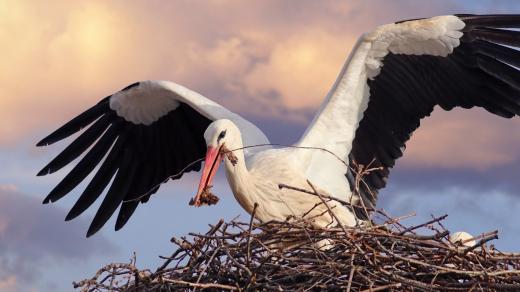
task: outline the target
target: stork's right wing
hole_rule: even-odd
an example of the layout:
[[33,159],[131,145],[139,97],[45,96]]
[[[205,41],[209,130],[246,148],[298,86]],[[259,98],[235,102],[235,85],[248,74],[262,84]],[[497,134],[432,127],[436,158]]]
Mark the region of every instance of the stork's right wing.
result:
[[224,118],[232,120],[242,131],[245,145],[269,143],[266,137],[256,126],[234,113],[197,93],[174,83],[162,81],[144,81],[135,83],[104,99],[94,106],[70,121],[37,144],[43,146],[57,142],[87,127],[85,131],[54,159],[40,171],[38,175],[54,173],[82,155],[90,146],[91,148],[67,175],[45,198],[44,203],[54,202],[66,195],[88,176],[100,163],[101,165],[90,182],[68,214],[65,220],[70,220],[87,210],[110,183],[108,191],[95,216],[87,234],[89,236],[97,232],[120,206],[116,224],[116,231],[124,226],[139,204],[148,200],[159,188],[160,184],[171,178],[178,179],[186,172],[200,170],[202,161],[191,163],[205,156],[206,146],[203,134],[210,123],[215,120]]

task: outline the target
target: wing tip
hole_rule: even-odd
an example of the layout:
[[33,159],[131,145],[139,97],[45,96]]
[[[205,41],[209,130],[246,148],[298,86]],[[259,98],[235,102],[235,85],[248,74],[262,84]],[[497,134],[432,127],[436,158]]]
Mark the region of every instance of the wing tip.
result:
[[516,28],[520,27],[520,14],[485,14],[481,15],[475,14],[457,14],[453,15],[461,19],[465,23],[470,26],[500,27],[505,28]]
[[93,221],[89,228],[86,234],[87,239],[99,231],[103,225],[104,224],[94,224],[94,222]]
[[78,216],[76,214],[72,214],[70,211],[66,216],[64,220],[64,221],[68,221],[67,222],[72,220]]
[[134,87],[135,87],[139,86],[141,82],[139,82],[141,81],[135,82],[127,86],[120,90],[122,91],[126,91]]
[[126,220],[124,223],[118,222],[117,221],[114,229],[116,231],[118,231],[122,229],[126,223]]
[[118,231],[124,227],[128,222],[137,208],[139,204],[139,201],[132,201],[128,203],[123,203],[123,204],[117,217],[115,227],[115,231]]
[[36,144],[36,147],[44,147],[49,145],[51,144],[47,142],[47,138],[45,138],[43,139]]
[[42,204],[47,204],[56,202],[57,200],[58,199],[54,198],[54,195],[52,191],[50,194],[46,196],[42,202]]
[[121,210],[120,213],[116,220],[116,223],[114,229],[116,231],[118,231],[124,227],[124,226],[127,222],[129,218],[128,216],[125,216],[121,214]]
[[42,169],[35,175],[38,176],[44,176],[51,173],[49,168],[46,167]]
[[110,109],[109,105],[109,101],[111,96],[107,96],[95,105],[85,111],[72,119],[50,134],[37,143],[36,147],[48,146],[66,138],[77,132],[81,130],[93,122],[108,111]]
[[79,215],[83,213],[84,209],[81,209],[78,204],[78,202],[76,202],[76,204],[72,207],[68,213],[65,218],[65,221],[69,221],[74,219],[78,217]]
[[47,196],[43,201],[43,204],[52,203],[53,203],[59,200],[69,193],[70,191],[71,190],[67,190],[66,186],[64,187],[62,183],[64,182],[62,181],[53,189],[50,192]]

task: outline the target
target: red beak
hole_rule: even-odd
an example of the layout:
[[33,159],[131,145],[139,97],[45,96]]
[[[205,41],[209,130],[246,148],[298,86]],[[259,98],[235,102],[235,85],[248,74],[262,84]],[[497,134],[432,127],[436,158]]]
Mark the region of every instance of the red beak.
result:
[[194,199],[194,205],[198,207],[202,205],[200,199],[202,194],[207,188],[211,186],[212,181],[217,171],[222,159],[221,160],[220,149],[208,146],[203,170],[197,193]]

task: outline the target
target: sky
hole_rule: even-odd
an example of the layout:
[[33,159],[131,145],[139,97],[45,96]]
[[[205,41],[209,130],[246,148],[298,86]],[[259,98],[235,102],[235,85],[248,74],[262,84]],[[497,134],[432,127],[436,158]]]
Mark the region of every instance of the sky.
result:
[[[102,265],[114,262],[128,262],[135,250],[139,268],[155,268],[160,262],[158,256],[172,253],[169,237],[204,231],[220,218],[247,217],[233,198],[222,173],[217,177],[215,189],[222,202],[211,208],[192,208],[187,205],[198,184],[196,174],[187,175],[180,181],[167,184],[146,204],[140,206],[123,230],[114,233],[112,220],[96,235],[87,239],[85,234],[95,209],[70,222],[64,222],[64,218],[85,184],[55,204],[42,205],[41,201],[70,168],[65,169],[52,176],[36,177],[36,173],[71,140],[41,149],[34,146],[44,136],[102,98],[136,81],[150,79],[171,80],[201,93],[249,119],[263,129],[273,143],[291,144],[302,134],[337,75],[358,36],[379,25],[404,19],[459,13],[520,13],[520,3],[516,1],[453,1],[380,0],[356,1],[265,0],[251,1],[226,0],[190,1],[45,1],[0,0],[0,146],[0,291],[71,291],[71,283],[93,275]],[[449,214],[446,226],[453,231],[464,230],[474,234],[499,229],[500,238],[495,244],[504,250],[518,251],[520,210],[520,122],[518,118],[505,120],[478,109],[446,112],[436,110],[411,139],[404,157],[398,161],[387,188],[381,192],[379,206],[398,216],[414,212],[418,215],[405,223],[412,224],[435,215]]]

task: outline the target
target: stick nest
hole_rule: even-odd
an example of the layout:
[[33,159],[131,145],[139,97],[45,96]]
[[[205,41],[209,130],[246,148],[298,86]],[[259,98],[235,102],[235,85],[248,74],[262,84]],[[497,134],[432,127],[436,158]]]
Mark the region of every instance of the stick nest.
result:
[[407,227],[402,224],[403,218],[391,218],[382,211],[377,211],[377,216],[381,223],[361,228],[335,228],[321,229],[311,226],[307,220],[290,220],[282,222],[255,223],[253,219],[248,223],[235,220],[228,222],[220,221],[204,234],[192,234],[188,237],[171,238],[175,250],[171,256],[163,258],[165,263],[154,271],[147,269],[141,270],[136,267],[135,254],[130,263],[113,263],[102,268],[90,279],[74,283],[74,287],[86,291],[186,291],[206,289],[211,291],[248,290],[304,291],[309,290],[372,291],[430,291],[509,290],[520,291],[520,254],[502,253],[488,243],[497,237],[497,231],[484,233],[474,238],[477,243],[471,246],[458,245],[448,241],[449,231],[444,228],[442,222],[447,216],[438,217],[420,225]]

